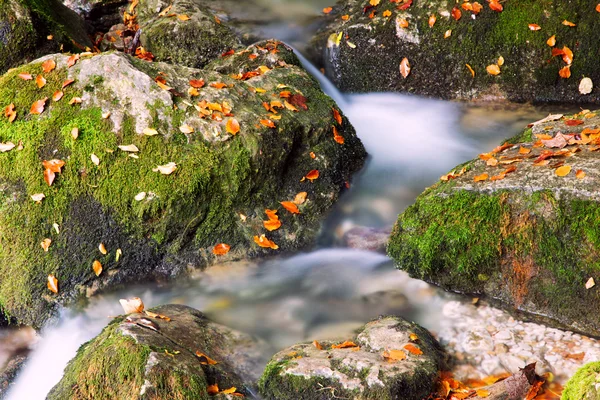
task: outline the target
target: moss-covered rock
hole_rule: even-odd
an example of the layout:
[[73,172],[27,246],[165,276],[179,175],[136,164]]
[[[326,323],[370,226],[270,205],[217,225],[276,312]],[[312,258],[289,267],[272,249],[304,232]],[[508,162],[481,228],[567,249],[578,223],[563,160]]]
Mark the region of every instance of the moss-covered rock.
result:
[[[394,228],[387,250],[398,266],[412,275],[455,291],[488,296],[499,301],[510,309],[528,312],[558,326],[595,335],[600,334],[600,322],[595,311],[600,305],[600,292],[596,286],[586,290],[586,283],[590,278],[599,279],[600,265],[600,209],[598,191],[600,159],[593,131],[600,125],[600,118],[593,112],[536,125],[492,151],[456,168],[453,174],[429,188],[399,218]],[[536,135],[551,137],[559,132],[572,132],[571,143],[563,149],[551,148],[552,142],[542,142]]]
[[600,362],[592,362],[587,364],[578,370],[572,378],[568,381],[562,394],[561,400],[595,400],[600,399]]
[[258,366],[262,363],[260,354],[264,345],[248,336],[210,321],[199,311],[182,305],[165,305],[151,310],[172,320],[151,318],[143,314],[131,314],[126,317],[118,317],[95,338],[80,347],[77,354],[66,368],[63,378],[48,395],[47,399],[209,399],[208,385],[217,385],[220,390],[235,387],[237,393],[248,394],[248,388],[254,385]]
[[[462,16],[457,22],[451,15],[453,7],[460,7],[459,3],[441,0],[413,2],[409,8],[402,10],[402,3],[383,1],[376,7],[365,6],[364,0],[338,1],[331,13],[324,17],[328,24],[313,39],[312,58],[323,65],[328,77],[342,90],[351,92],[392,91],[407,92],[447,99],[475,99],[506,98],[513,101],[552,101],[590,103],[600,99],[600,90],[594,89],[590,95],[581,95],[578,90],[579,82],[584,76],[589,77],[596,83],[600,82],[600,69],[597,62],[597,46],[594,33],[597,27],[596,3],[585,0],[569,1],[540,0],[508,1],[503,3],[504,10],[500,13],[490,9],[487,2],[480,1],[484,9],[478,14],[460,8]],[[558,71],[566,65],[560,57],[552,57],[552,48],[545,43],[552,35],[556,35],[556,48],[570,47],[574,54],[570,79],[560,79]],[[505,59],[498,76],[489,75],[485,70],[488,65],[495,64],[500,56]],[[412,70],[406,80],[400,75],[399,66],[404,57],[408,57]],[[533,23],[539,24],[542,30],[532,31],[528,26]],[[432,28],[428,25],[432,14],[438,18]],[[576,23],[575,28],[561,24],[566,20]],[[470,65],[475,73],[473,77],[466,64]],[[403,28],[403,21],[408,21],[408,28]],[[452,36],[444,38],[449,30]]]
[[[297,250],[313,243],[320,228],[320,220],[344,190],[353,173],[362,167],[366,152],[346,118],[338,128],[346,143],[338,144],[332,135],[334,101],[322,93],[316,81],[298,65],[293,53],[276,42],[265,42],[213,63],[203,71],[161,63],[148,63],[116,52],[84,57],[69,69],[66,55],[49,56],[57,62],[57,69],[44,75],[48,83],[41,89],[17,76],[21,73],[41,74],[41,60],[14,70],[0,78],[1,108],[14,104],[17,116],[13,124],[3,115],[0,119],[0,142],[13,142],[17,147],[0,155],[0,308],[20,322],[40,326],[56,306],[74,300],[78,295],[131,281],[171,278],[194,268],[202,267],[218,259],[211,251],[218,242],[230,245],[232,250],[220,260],[279,254]],[[42,160],[61,159],[66,164],[50,188],[44,181]],[[265,209],[277,209],[281,228],[271,232],[264,229]],[[279,202],[292,201],[299,192],[307,192],[306,201],[298,203],[299,214],[288,213]],[[260,247],[254,240],[264,234],[278,245],[278,250]],[[33,115],[29,112],[34,101],[48,98],[42,115]],[[52,294],[45,285],[50,273],[59,280],[59,294]],[[50,99],[68,77],[76,82],[63,88],[64,98],[57,102]],[[207,84],[191,97],[189,79],[204,80]],[[239,134],[229,134],[225,126],[234,117],[240,124]],[[174,162],[177,168],[171,175],[163,175],[155,168]],[[103,264],[103,273],[97,277],[91,267],[95,259]],[[117,146],[134,144],[140,150],[136,154],[120,150]],[[319,170],[319,178],[313,181],[303,178],[312,170]],[[42,192],[46,198],[38,204],[30,196]],[[47,252],[39,244],[46,238],[53,240]],[[155,129],[159,135],[144,135],[146,128]],[[162,89],[155,81],[158,76],[166,80]],[[277,106],[289,99],[292,109]],[[262,103],[274,104],[274,110],[266,111]],[[98,251],[99,243],[105,244],[107,255]],[[238,75],[250,71],[257,71],[253,77]],[[78,127],[79,137],[73,140],[73,129]],[[81,103],[70,104],[72,99],[81,98]],[[92,154],[99,158],[96,166]]]
[[[340,344],[327,341],[318,342],[320,349],[314,343],[298,344],[284,350],[275,355],[268,364],[259,383],[260,393],[267,399],[289,400],[329,399],[342,398],[383,400],[388,399],[421,400],[431,393],[443,361],[443,353],[437,341],[422,327],[398,317],[382,317],[365,325],[352,342],[359,347],[349,346],[340,349],[331,346]],[[406,356],[404,360],[396,355],[396,361],[384,358],[385,351],[396,351]],[[406,345],[412,346],[412,352],[407,349]],[[417,335],[418,339],[411,338],[411,334]]]
[[[205,0],[177,0],[173,1],[161,0],[141,0],[137,8],[137,19],[142,33],[140,39],[142,46],[153,54],[158,61],[164,61],[191,67],[202,68],[210,61],[233,49],[238,50],[242,47],[237,36],[228,26],[223,24],[208,8]],[[165,16],[158,15],[167,7],[171,7]]]
[[61,49],[76,51],[93,46],[87,35],[83,21],[79,16],[56,0],[4,0],[0,5],[0,74],[24,62],[28,62],[43,55],[55,52]]

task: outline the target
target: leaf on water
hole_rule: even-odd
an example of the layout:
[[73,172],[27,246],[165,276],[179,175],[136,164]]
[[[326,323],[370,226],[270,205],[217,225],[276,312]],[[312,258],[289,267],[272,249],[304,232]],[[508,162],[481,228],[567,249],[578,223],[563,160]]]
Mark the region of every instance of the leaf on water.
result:
[[98,260],[94,260],[92,267],[94,272],[97,275],[95,276],[100,276],[100,273],[101,275],[103,269],[102,265]]
[[411,343],[409,343],[405,345],[404,348],[412,354],[415,355],[422,355],[423,353],[417,346]]
[[104,244],[105,243],[100,243],[98,247],[99,250],[101,254],[105,255],[107,254],[107,250]]
[[212,252],[215,255],[219,256],[227,254],[230,250],[230,245],[223,243],[219,243],[213,247]]
[[567,176],[571,171],[572,167],[568,165],[563,165],[555,170],[555,172],[556,176],[561,177]]
[[97,166],[100,164],[100,160],[97,155],[96,155],[92,153],[90,156],[92,162]]
[[7,152],[11,150],[16,146],[14,143],[10,142],[5,142],[7,143],[0,143],[0,152]]
[[50,246],[52,242],[52,240],[48,238],[46,238],[40,243],[41,245],[41,246],[45,252],[48,252]]
[[159,172],[164,175],[169,175],[174,172],[177,168],[177,167],[176,163],[172,162],[166,163],[168,164],[157,166],[158,167],[152,169],[153,172]]
[[255,243],[264,248],[270,248],[275,250],[279,248],[274,242],[266,238],[264,234],[263,233],[260,237],[258,236],[254,236],[253,239]]
[[584,95],[586,95],[592,92],[593,88],[593,84],[592,80],[588,77],[584,77],[580,82],[579,88],[579,92]]
[[131,152],[136,153],[134,152],[139,152],[139,150],[137,146],[133,144],[129,144],[131,145],[119,145],[118,148],[123,151],[127,152]]
[[483,174],[475,176],[474,179],[475,182],[478,182],[487,180],[489,176],[488,175],[487,173],[483,173]]
[[59,292],[58,284],[58,280],[57,279],[54,275],[50,274],[47,279],[48,279],[47,286],[50,291],[56,294]]
[[406,353],[402,350],[397,350],[394,349],[390,350],[386,350],[382,353],[382,357],[389,362],[392,363],[403,360],[405,360],[407,357]]
[[39,203],[45,198],[45,195],[42,193],[37,193],[30,196],[33,201]]
[[488,65],[486,68],[487,73],[494,76],[500,74],[500,69],[498,65],[496,64],[490,64],[492,65]]
[[138,313],[142,313],[144,310],[144,305],[142,301],[139,297],[133,297],[135,298],[124,299],[120,299],[119,301],[124,310],[125,314]]
[[54,60],[52,59],[48,59],[42,63],[42,69],[44,73],[48,73],[55,69],[56,68],[56,64]]
[[231,118],[227,121],[226,126],[226,131],[231,134],[236,135],[240,130],[240,125],[236,118]]
[[401,76],[405,79],[408,77],[411,71],[410,63],[409,62],[408,58],[405,57],[401,62],[399,68]]
[[293,214],[300,214],[300,212],[296,204],[296,203],[288,201],[284,201],[279,203],[288,211]]
[[348,340],[336,345],[332,345],[331,348],[334,349],[356,348],[359,347],[358,345],[351,341],[348,341]]
[[595,282],[593,277],[590,277],[586,283],[585,286],[585,288],[589,290],[590,289],[595,286]]
[[556,45],[556,37],[557,36],[553,35],[546,42],[548,46],[553,47]]
[[30,111],[31,114],[38,115],[42,113],[44,111],[46,102],[48,99],[46,96],[46,98],[36,101],[32,104]]
[[197,351],[196,350],[195,355],[200,358],[200,363],[204,365],[213,365],[218,364],[218,361],[215,360],[211,358],[205,354],[199,351]]

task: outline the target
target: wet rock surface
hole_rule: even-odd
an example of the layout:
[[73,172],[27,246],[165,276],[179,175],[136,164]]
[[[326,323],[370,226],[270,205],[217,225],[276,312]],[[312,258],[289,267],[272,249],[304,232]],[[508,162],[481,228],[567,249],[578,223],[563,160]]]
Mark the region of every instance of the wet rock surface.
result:
[[[399,317],[383,317],[365,325],[351,343],[341,348],[334,348],[341,343],[325,341],[315,343],[294,345],[276,354],[267,366],[259,384],[260,392],[266,399],[330,399],[342,397],[368,399],[422,399],[431,392],[443,362],[443,352],[434,338],[424,329]],[[398,359],[389,360],[389,352]],[[411,340],[410,334],[418,335]]]
[[[599,155],[596,140],[600,118],[594,113],[584,111],[577,115],[564,116],[555,120],[539,123],[496,149],[458,167],[418,197],[416,203],[401,214],[392,234],[388,252],[401,268],[407,270],[411,275],[459,292],[484,294],[498,300],[507,307],[528,313],[556,326],[594,335],[600,334],[600,327],[594,311],[600,303],[600,293],[596,286],[589,286],[590,279],[597,276],[600,245],[597,234],[600,209],[597,195]],[[559,131],[567,135],[563,144]]]
[[120,317],[107,326],[101,334],[80,348],[76,357],[70,362],[61,381],[48,395],[48,399],[121,398],[186,398],[209,399],[209,386],[217,385],[219,391],[236,388],[230,392],[248,395],[264,362],[260,355],[267,345],[249,336],[210,321],[200,312],[189,307],[178,305],[165,305],[150,310],[171,319],[151,318],[144,314],[131,314],[126,317]]
[[[581,77],[589,77],[594,82],[600,82],[600,72],[595,62],[596,43],[590,38],[597,25],[595,4],[587,1],[564,2],[558,1],[541,2],[533,1],[503,3],[503,12],[493,11],[485,1],[479,14],[457,3],[438,0],[425,2],[382,2],[374,7],[356,0],[338,2],[330,13],[323,17],[327,25],[313,39],[312,59],[323,66],[327,75],[342,91],[355,92],[394,91],[412,93],[446,99],[534,101],[589,103],[597,100],[600,92],[596,90],[584,95],[578,91]],[[553,57],[552,50],[562,50],[565,46],[574,52],[571,62],[564,62],[561,56]],[[496,64],[501,55],[504,60],[497,76],[486,73],[487,66]],[[400,73],[400,63],[406,56],[411,67],[410,73],[405,79]],[[558,71],[564,68],[570,63],[570,78],[562,79]],[[546,42],[553,35],[557,38],[554,47],[550,47]],[[533,30],[528,26],[535,23],[540,26],[541,30]],[[576,26],[565,25],[562,21],[573,22]]]

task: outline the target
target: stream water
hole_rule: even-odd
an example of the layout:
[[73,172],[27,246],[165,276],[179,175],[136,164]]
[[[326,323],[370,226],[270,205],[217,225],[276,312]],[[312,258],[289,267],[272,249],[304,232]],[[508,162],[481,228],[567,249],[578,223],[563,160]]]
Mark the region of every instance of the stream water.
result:
[[[140,296],[148,307],[169,303],[185,304],[205,312],[215,321],[259,337],[270,343],[272,353],[300,341],[351,336],[353,330],[380,314],[397,314],[417,322],[436,333],[446,332],[447,336],[459,335],[451,329],[462,319],[451,317],[458,312],[469,314],[471,299],[446,293],[423,282],[412,279],[396,269],[386,256],[371,252],[336,247],[342,234],[353,226],[389,227],[404,208],[411,204],[420,192],[457,164],[473,157],[522,130],[527,123],[547,115],[548,111],[528,106],[479,107],[396,94],[375,93],[359,95],[341,95],[313,66],[305,65],[319,79],[324,90],[335,99],[353,124],[371,156],[368,165],[355,180],[350,191],[339,203],[325,222],[319,249],[286,258],[277,258],[257,263],[245,262],[215,266],[182,283],[159,285],[153,284],[141,285],[93,297],[86,308],[78,312],[64,310],[58,323],[41,332],[28,361],[8,395],[11,400],[42,399],[60,379],[64,368],[81,344],[97,335],[113,317],[122,313],[119,298]],[[316,14],[325,4],[321,1],[305,2],[295,1],[296,7],[302,5]],[[12,351],[0,334],[0,354]],[[505,316],[511,327],[519,323]],[[479,368],[481,374],[496,371]],[[472,316],[468,318],[496,318],[489,316]]]

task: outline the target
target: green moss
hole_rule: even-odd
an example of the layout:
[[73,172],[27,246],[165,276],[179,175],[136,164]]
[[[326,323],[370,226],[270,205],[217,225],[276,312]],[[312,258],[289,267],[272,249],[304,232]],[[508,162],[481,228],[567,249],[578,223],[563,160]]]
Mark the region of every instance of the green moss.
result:
[[591,362],[582,367],[569,379],[562,393],[561,400],[596,400],[600,394],[596,385],[600,384],[600,362]]
[[50,392],[48,399],[100,399],[133,398],[140,390],[144,382],[144,372],[150,349],[137,343],[130,337],[123,336],[117,329],[121,318],[110,324],[99,337],[83,345],[78,351],[76,358],[67,366],[63,380]]

